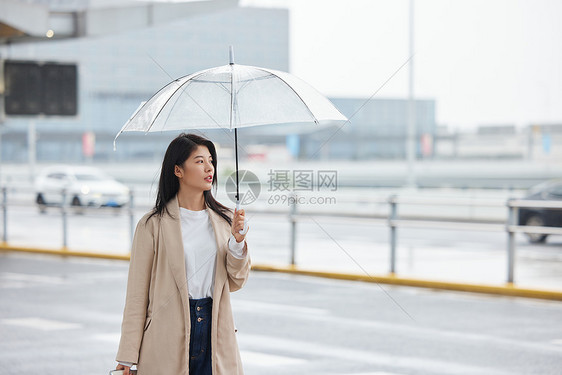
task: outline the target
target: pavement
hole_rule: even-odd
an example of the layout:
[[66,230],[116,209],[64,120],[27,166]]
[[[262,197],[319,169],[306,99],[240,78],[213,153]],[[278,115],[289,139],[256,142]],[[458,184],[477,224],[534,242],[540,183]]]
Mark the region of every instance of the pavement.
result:
[[[242,358],[247,375],[277,374],[338,375],[410,375],[443,374],[490,375],[522,374],[559,375],[562,367],[562,306],[560,302],[414,288],[253,271],[245,288],[231,295]],[[128,266],[127,261],[116,261],[0,252],[0,372],[5,375],[38,373],[45,374],[105,374],[113,367],[119,338]]]

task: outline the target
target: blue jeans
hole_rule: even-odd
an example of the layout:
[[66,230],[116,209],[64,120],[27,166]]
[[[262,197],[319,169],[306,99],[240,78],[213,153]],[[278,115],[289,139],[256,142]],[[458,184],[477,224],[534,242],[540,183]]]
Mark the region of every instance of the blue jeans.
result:
[[211,332],[212,310],[212,298],[209,297],[201,299],[190,299],[190,309],[191,329],[189,355],[189,375],[212,375],[211,356]]

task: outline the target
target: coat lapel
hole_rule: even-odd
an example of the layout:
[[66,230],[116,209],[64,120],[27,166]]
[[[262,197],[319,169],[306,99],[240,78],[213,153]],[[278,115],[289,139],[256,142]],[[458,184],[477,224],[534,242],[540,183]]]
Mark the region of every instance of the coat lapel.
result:
[[165,245],[165,249],[170,267],[184,306],[185,311],[189,317],[189,299],[187,279],[185,265],[185,259],[181,229],[181,225],[179,207],[176,195],[174,198],[170,200],[166,206],[170,215],[164,212],[162,219],[162,224],[161,233]]
[[215,274],[215,278],[213,294],[214,299],[220,298],[220,295],[218,295],[221,291],[227,276],[226,273],[225,261],[229,235],[228,224],[221,216],[208,207],[209,216],[214,230],[217,247],[217,252]]
[[212,315],[211,342],[213,373],[216,373],[216,366],[218,334],[218,323],[219,319],[218,315],[219,309],[219,303],[224,300],[222,294],[224,286],[227,280],[226,261],[226,253],[228,245],[228,240],[230,231],[227,223],[219,214],[208,208],[209,215],[213,228],[217,245],[217,250],[215,270],[215,279],[214,283]]

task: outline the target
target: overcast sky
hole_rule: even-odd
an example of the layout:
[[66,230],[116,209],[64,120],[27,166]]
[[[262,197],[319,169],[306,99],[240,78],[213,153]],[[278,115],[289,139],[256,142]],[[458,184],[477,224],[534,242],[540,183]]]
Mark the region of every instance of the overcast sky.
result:
[[[523,126],[533,123],[562,123],[562,0],[415,0],[415,95],[420,98],[431,98],[437,100],[437,123],[463,129],[490,124],[511,124]],[[241,0],[242,5],[279,6],[290,9],[290,71],[329,96],[356,97],[370,97],[408,58],[408,0]],[[374,98],[407,98],[409,66],[405,66]]]

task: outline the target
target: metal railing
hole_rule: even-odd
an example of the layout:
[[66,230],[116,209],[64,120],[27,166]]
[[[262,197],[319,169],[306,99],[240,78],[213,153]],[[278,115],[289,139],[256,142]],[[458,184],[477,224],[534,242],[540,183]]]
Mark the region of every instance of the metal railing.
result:
[[[297,223],[310,217],[333,217],[361,220],[388,226],[390,234],[389,245],[390,255],[389,273],[396,274],[396,258],[398,239],[398,228],[418,228],[475,231],[489,231],[494,232],[505,231],[507,235],[507,283],[514,283],[515,258],[516,246],[515,237],[516,233],[562,235],[562,228],[558,227],[534,226],[518,225],[518,208],[536,208],[562,210],[562,201],[539,201],[519,199],[509,199],[503,204],[486,200],[478,200],[472,199],[468,202],[458,199],[436,199],[402,198],[396,195],[392,195],[386,199],[377,202],[388,204],[389,210],[387,216],[364,214],[345,214],[333,212],[299,212],[297,208],[298,204],[296,199],[291,200],[288,212],[288,219],[290,223],[290,263],[292,267],[296,265]],[[508,207],[507,222],[503,223],[478,222],[463,220],[454,221],[423,218],[401,218],[399,214],[399,205],[444,206],[466,206],[470,204],[480,207]],[[64,189],[61,193],[61,205],[55,208],[60,210],[62,221],[62,251],[68,248],[68,211],[76,211],[83,212],[93,210],[97,212],[108,210],[115,212],[115,208],[111,207],[103,208],[96,208],[84,206],[70,207],[67,193]],[[129,201],[125,210],[121,209],[118,213],[129,215],[129,225],[130,241],[132,242],[136,225],[135,214],[136,209],[149,207],[134,207],[134,192],[130,188]],[[2,187],[3,243],[8,244],[8,192],[6,187]],[[287,214],[287,211],[258,210],[254,209],[251,213],[258,214]],[[28,203],[12,203],[13,206],[29,206]]]
[[[131,244],[133,238],[136,225],[135,214],[134,196],[134,192],[131,188],[129,191],[129,198],[126,207],[118,207],[119,211],[115,207],[77,206],[72,206],[68,200],[69,194],[65,189],[60,191],[61,199],[60,204],[41,205],[36,203],[42,210],[49,209],[59,210],[61,215],[62,245],[62,249],[65,250],[68,248],[68,214],[73,212],[83,214],[86,212],[97,212],[95,213],[110,212],[120,214],[125,214],[129,216],[129,231]],[[2,202],[1,202],[3,222],[3,227],[2,240],[4,244],[8,244],[8,217],[7,212],[9,206],[29,207],[30,203],[14,202],[8,202],[8,189],[4,186],[2,189]]]
[[[507,274],[506,281],[514,284],[515,256],[516,247],[515,245],[515,233],[536,234],[545,234],[562,235],[562,228],[558,227],[534,226],[518,225],[518,208],[562,209],[562,201],[541,201],[518,199],[508,199],[504,206],[508,207],[508,219],[505,224],[485,223],[478,223],[466,221],[451,221],[427,219],[400,219],[398,212],[398,204],[419,205],[441,205],[466,206],[466,202],[448,199],[448,201],[427,199],[402,199],[395,195],[391,195],[386,201],[389,205],[389,214],[386,220],[382,220],[374,215],[363,215],[355,217],[374,221],[389,227],[390,233],[390,258],[389,273],[396,274],[396,257],[399,227],[475,231],[490,231],[494,232],[503,231],[507,232]],[[295,254],[296,222],[310,216],[327,216],[326,213],[310,212],[303,214],[298,214],[296,204],[292,204],[289,215],[291,223],[291,265],[295,265]],[[499,207],[499,204],[481,200],[477,203],[482,206]],[[472,199],[471,204],[476,203]]]

